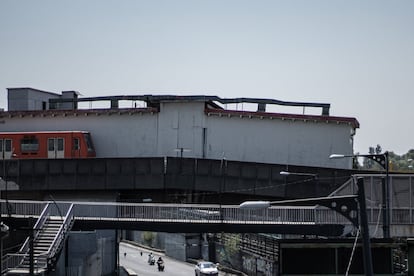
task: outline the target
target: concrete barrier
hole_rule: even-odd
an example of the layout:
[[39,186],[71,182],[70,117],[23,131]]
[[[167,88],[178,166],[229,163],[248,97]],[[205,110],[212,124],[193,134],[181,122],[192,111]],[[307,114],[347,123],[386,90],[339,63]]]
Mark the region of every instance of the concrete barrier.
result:
[[133,270],[129,268],[121,266],[120,269],[120,276],[138,276],[138,274]]

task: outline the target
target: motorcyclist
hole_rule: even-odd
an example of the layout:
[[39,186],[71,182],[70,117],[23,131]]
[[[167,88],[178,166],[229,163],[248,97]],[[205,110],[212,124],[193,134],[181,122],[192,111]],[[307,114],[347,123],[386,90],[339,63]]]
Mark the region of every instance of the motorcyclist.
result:
[[164,269],[164,262],[162,258],[160,257],[162,256],[160,256],[157,261],[158,269],[159,271],[163,271]]
[[153,252],[149,253],[148,258],[148,263],[150,264],[154,261],[154,257],[152,253]]

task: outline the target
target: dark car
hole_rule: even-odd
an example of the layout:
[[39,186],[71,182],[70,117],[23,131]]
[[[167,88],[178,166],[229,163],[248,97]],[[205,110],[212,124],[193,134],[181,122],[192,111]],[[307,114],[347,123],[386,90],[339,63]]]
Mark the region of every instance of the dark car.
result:
[[216,264],[206,261],[200,261],[196,264],[195,269],[195,276],[202,276],[206,275],[211,276],[218,276],[218,270]]

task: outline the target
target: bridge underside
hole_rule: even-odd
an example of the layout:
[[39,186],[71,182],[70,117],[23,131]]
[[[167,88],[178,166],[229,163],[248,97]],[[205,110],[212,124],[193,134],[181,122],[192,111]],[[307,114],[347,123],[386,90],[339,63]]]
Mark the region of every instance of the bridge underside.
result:
[[[158,231],[163,228],[163,232],[176,233],[258,233],[290,234],[307,235],[313,235],[331,237],[337,237],[343,235],[344,231],[344,225],[319,225],[269,224],[257,225],[241,223],[236,224],[216,223],[202,223],[182,224],[163,222],[132,222],[117,222],[116,229],[129,230],[152,231]],[[83,230],[81,231],[97,229],[114,229],[113,222],[109,222],[76,221],[73,230]]]
[[316,197],[327,195],[346,181],[355,171],[315,167],[289,166],[289,171],[317,174],[317,178],[311,176],[295,175],[286,176],[280,175],[280,171],[286,171],[286,165],[243,162],[220,160],[185,158],[106,158],[84,159],[44,159],[6,160],[0,164],[0,172],[4,168],[4,178],[8,180],[9,186],[15,183],[18,190],[2,193],[3,199],[6,195],[11,199],[34,199],[42,200],[51,195],[58,198],[68,197],[74,200],[82,195],[90,200],[96,196],[110,200],[140,202],[149,198],[157,202],[202,203],[213,203],[224,202],[228,204],[239,203],[244,200],[254,198],[278,199]]

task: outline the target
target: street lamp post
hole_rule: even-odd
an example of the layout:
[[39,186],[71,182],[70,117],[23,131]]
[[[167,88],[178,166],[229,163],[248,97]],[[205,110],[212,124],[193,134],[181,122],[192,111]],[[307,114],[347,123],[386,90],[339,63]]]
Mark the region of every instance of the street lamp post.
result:
[[[297,176],[302,177],[300,178],[304,180],[299,181],[304,183],[307,182],[311,182],[313,183],[312,187],[317,187],[319,184],[318,174],[314,173],[297,172],[285,171],[280,171],[280,175],[285,176],[285,185],[287,184],[287,180],[289,176]],[[315,194],[315,189],[314,192]]]
[[383,215],[383,238],[390,238],[390,200],[389,193],[390,195],[389,186],[389,157],[388,150],[382,154],[368,154],[364,155],[356,154],[358,155],[353,155],[333,154],[328,157],[331,159],[338,159],[350,157],[352,158],[357,157],[363,157],[368,158],[376,162],[385,170],[386,176],[382,180],[382,197],[383,201],[382,205]]
[[361,228],[363,243],[364,270],[366,275],[373,276],[372,258],[368,224],[365,196],[364,181],[362,177],[357,178],[358,194],[356,195],[334,196],[330,197],[312,198],[278,201],[247,201],[240,204],[240,208],[247,209],[263,209],[272,206],[306,205],[321,205],[329,208],[339,213],[345,217],[356,227]]
[[280,171],[280,175],[288,176],[292,175],[307,176],[311,176],[317,178],[317,174],[311,173],[295,172],[284,171]]

